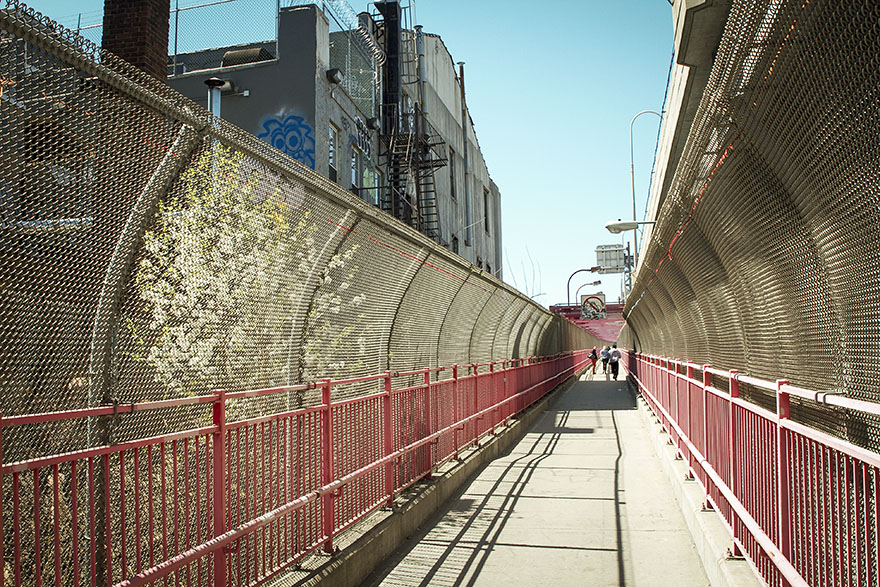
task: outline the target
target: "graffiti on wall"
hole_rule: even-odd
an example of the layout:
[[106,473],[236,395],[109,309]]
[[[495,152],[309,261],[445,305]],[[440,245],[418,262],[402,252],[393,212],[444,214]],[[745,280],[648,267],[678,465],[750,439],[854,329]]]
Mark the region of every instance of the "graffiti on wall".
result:
[[360,150],[368,157],[372,157],[372,143],[369,129],[366,124],[361,118],[357,117],[355,120],[355,124],[357,132],[357,137],[353,140]]
[[315,140],[312,127],[305,122],[304,117],[289,115],[285,117],[271,118],[263,123],[264,132],[257,136],[291,157],[312,169],[315,169]]

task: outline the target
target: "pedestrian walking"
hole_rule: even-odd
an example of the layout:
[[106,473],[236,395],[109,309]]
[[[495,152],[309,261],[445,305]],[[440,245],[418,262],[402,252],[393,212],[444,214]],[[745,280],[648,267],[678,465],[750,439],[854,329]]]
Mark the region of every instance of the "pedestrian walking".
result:
[[588,357],[592,363],[592,374],[595,375],[598,356],[597,348],[593,347]]
[[622,355],[618,348],[616,343],[614,343],[610,352],[609,357],[609,362],[613,379],[617,380],[619,372],[619,360],[621,359]]
[[603,374],[607,373],[607,369],[610,356],[609,346],[605,345],[601,351],[601,357],[603,368]]

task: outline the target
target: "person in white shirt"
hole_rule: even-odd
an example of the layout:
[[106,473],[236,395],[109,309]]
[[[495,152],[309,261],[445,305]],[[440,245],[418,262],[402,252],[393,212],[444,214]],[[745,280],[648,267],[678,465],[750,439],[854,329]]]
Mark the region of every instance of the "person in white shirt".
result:
[[603,369],[603,373],[607,373],[607,368],[610,355],[609,347],[606,345],[602,348],[601,352],[601,357]]
[[609,365],[611,369],[612,376],[614,380],[617,380],[619,372],[619,360],[621,359],[622,355],[620,351],[617,347],[617,343],[614,343],[611,350],[609,354]]

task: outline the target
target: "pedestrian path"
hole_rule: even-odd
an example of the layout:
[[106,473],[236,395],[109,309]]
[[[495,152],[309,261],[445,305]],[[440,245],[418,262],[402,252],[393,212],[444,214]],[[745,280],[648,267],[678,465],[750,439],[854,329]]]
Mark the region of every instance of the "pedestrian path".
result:
[[485,586],[505,585],[576,586],[696,586],[709,584],[678,506],[649,439],[634,396],[623,381],[612,381],[600,371],[595,375],[585,375],[558,398],[511,452],[491,463],[417,535],[411,537],[364,586],[462,585]]

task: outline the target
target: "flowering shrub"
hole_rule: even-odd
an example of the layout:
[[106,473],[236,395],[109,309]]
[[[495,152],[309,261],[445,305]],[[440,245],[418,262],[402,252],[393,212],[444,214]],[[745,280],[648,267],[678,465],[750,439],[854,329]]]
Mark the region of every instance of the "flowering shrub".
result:
[[[277,386],[300,380],[304,372],[331,376],[336,370],[333,337],[328,338],[340,308],[347,305],[359,306],[365,297],[346,293],[357,268],[349,267],[356,245],[333,256],[324,271],[309,312],[302,319],[295,316],[308,310],[308,278],[321,260],[316,243],[318,230],[311,213],[286,202],[279,186],[269,195],[255,189],[272,182],[260,182],[260,170],[240,155],[217,144],[197,158],[183,175],[181,195],[161,203],[156,226],[145,235],[144,250],[135,278],[136,291],[150,319],[139,327],[129,320],[129,331],[141,353],[134,359],[149,362],[167,398],[196,394],[219,388],[230,390]],[[331,275],[341,274],[347,278],[333,284]]]

